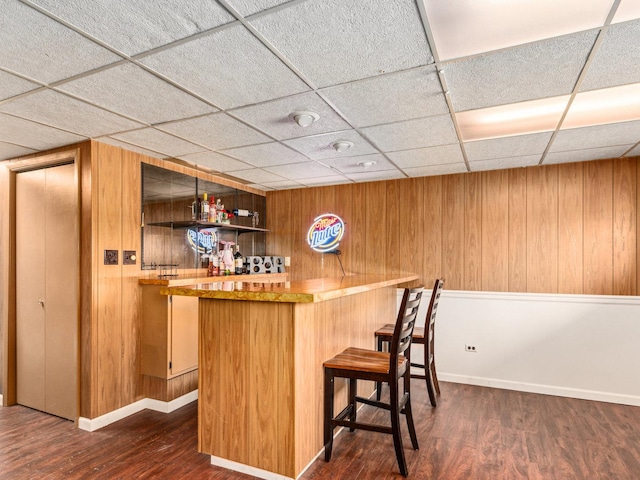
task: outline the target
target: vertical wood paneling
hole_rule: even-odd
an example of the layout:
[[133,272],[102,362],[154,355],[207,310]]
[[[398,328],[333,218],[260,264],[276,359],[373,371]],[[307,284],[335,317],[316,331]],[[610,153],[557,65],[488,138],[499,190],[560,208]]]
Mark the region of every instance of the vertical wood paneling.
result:
[[466,175],[465,190],[465,216],[464,239],[466,260],[464,264],[464,289],[469,290],[481,290],[482,286],[481,278],[482,254],[482,174],[478,172],[474,172]]
[[347,197],[347,191],[351,192],[352,214],[351,220],[347,227],[350,231],[348,240],[345,245],[349,250],[350,266],[349,270],[353,273],[364,273],[366,270],[366,252],[364,246],[367,240],[366,219],[366,212],[364,207],[366,199],[366,186],[362,183],[352,185],[345,185],[341,187],[343,193],[342,198]]
[[465,175],[451,175],[443,177],[443,193],[442,250],[442,271],[447,281],[447,289],[462,290],[466,288],[464,281],[465,262],[467,255],[465,251],[466,244],[465,239]]
[[557,293],[558,247],[558,168],[555,166],[527,169],[527,292]]
[[579,163],[559,165],[558,233],[558,293],[574,293],[583,291],[583,190],[584,181],[583,170],[583,164]]
[[[386,262],[387,268],[387,272],[400,272],[402,268],[401,263],[407,251],[407,244],[408,236],[405,231],[401,231],[400,218],[406,210],[408,206],[407,199],[407,192],[402,192],[404,198],[400,198],[400,180],[391,180],[386,182],[386,206],[387,220],[386,224],[387,254]],[[401,183],[406,186],[406,181]]]
[[423,284],[428,285],[432,280],[443,275],[442,263],[443,255],[443,187],[443,177],[424,177],[417,179],[423,186],[424,209],[423,216],[416,218],[416,222],[420,222],[421,217],[423,220],[423,232],[422,247],[417,250],[418,254],[422,253],[422,280]]
[[613,160],[584,163],[585,175],[584,218],[584,294],[613,294]]
[[364,213],[366,217],[366,224],[365,229],[367,237],[365,248],[365,257],[364,264],[366,271],[363,273],[385,273],[387,266],[387,250],[393,246],[388,243],[388,216],[393,214],[387,211],[386,194],[386,182],[374,182],[365,184],[366,194]]
[[[136,265],[122,265],[122,344],[123,355],[122,360],[122,401],[124,405],[134,402],[141,398],[138,394],[138,389],[140,350],[140,320],[139,315],[140,289],[138,285],[138,278],[140,274],[140,260],[136,260]],[[123,151],[122,162],[122,234],[120,255],[123,256],[123,250],[132,250],[136,252],[138,259],[142,258],[141,253],[140,215],[141,207],[141,167],[140,154],[127,151]]]
[[526,249],[527,229],[527,170],[523,169],[514,169],[509,171],[508,227],[509,231],[508,248],[508,286],[507,291],[518,292],[527,292],[527,253]]
[[[397,182],[399,187],[398,196],[401,202],[396,213],[399,219],[399,240],[398,249],[400,254],[399,265],[399,273],[419,273],[422,277],[425,270],[423,263],[424,257],[421,252],[426,247],[424,231],[426,226],[424,221],[425,215],[425,205],[423,201],[424,194],[423,189],[424,182],[418,178],[413,178]],[[419,278],[420,282],[428,285],[432,279]]]
[[481,223],[482,247],[481,259],[482,263],[482,291],[508,291],[509,267],[509,172],[505,170],[483,172],[482,199],[482,219]]
[[[97,236],[98,254],[96,259],[98,280],[94,286],[94,298],[96,302],[96,333],[97,343],[96,347],[97,378],[96,387],[97,409],[94,413],[99,415],[122,407],[123,380],[122,375],[122,326],[121,322],[122,300],[121,265],[104,265],[104,253],[106,249],[120,250],[122,233],[122,185],[121,181],[122,167],[122,155],[120,150],[107,145],[97,143],[94,161],[96,174],[94,188],[95,208],[94,213],[97,220]],[[119,262],[121,262],[121,252],[119,252]]]
[[613,233],[613,295],[637,295],[637,239],[636,235],[637,229],[637,214],[635,207],[637,200],[637,162],[631,159],[624,158],[613,161],[613,190],[614,194],[613,201],[614,216]]

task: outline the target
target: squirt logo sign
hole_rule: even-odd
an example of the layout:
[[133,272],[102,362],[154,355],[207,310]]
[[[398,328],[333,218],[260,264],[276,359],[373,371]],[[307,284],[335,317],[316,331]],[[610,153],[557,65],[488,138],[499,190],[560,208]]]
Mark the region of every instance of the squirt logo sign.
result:
[[324,214],[315,218],[313,223],[309,229],[307,236],[307,242],[312,249],[318,252],[324,253],[336,250],[345,232],[345,225],[343,221],[339,216],[332,214]]

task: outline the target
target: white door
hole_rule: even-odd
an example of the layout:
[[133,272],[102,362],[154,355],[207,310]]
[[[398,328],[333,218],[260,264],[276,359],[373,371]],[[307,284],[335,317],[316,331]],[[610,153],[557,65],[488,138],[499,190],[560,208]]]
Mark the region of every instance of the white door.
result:
[[17,400],[20,404],[65,418],[74,419],[78,416],[77,398],[78,290],[78,254],[79,244],[77,191],[73,164],[69,164],[16,174],[16,322]]

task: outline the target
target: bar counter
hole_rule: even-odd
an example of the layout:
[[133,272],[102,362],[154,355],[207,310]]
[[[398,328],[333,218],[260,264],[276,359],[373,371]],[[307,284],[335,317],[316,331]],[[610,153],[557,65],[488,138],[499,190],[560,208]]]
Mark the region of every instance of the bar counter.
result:
[[[394,321],[397,314],[397,287],[415,283],[418,276],[410,275],[360,275],[266,284],[249,282],[221,282],[161,288],[163,294],[199,297],[199,392],[198,421],[199,451],[211,455],[211,463],[266,479],[298,478],[323,449],[323,362],[349,346],[375,349],[374,331],[386,323]],[[346,403],[346,384],[336,381],[336,409],[341,410]],[[359,393],[367,395],[373,392],[373,383],[364,381],[359,387]]]

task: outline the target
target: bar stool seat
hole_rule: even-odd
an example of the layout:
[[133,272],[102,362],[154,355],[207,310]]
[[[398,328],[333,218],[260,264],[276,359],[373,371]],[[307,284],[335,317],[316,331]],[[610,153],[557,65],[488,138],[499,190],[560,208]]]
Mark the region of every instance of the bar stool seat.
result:
[[[439,302],[444,283],[444,279],[436,279],[430,301],[426,316],[425,327],[414,327],[412,339],[412,343],[424,345],[424,364],[415,363],[411,363],[411,367],[421,369],[424,373],[411,373],[410,376],[412,378],[425,380],[430,401],[433,407],[437,407],[437,400],[436,395],[440,395],[440,389],[436,372],[434,350],[435,320]],[[394,330],[394,324],[387,324],[375,332],[375,336],[377,341],[377,350],[382,352],[384,343],[391,342]],[[381,392],[382,382],[378,382],[376,396],[378,401],[381,397]]]
[[[412,334],[422,293],[422,288],[405,290],[390,342],[390,351],[386,352],[350,347],[323,363],[324,373],[324,431],[325,461],[329,461],[332,455],[333,433],[336,426],[348,427],[352,431],[359,429],[384,433],[392,435],[397,460],[401,474],[406,477],[408,473],[403,447],[399,421],[400,413],[405,415],[413,448],[418,450],[418,443],[411,410],[410,393],[410,349]],[[367,380],[377,382],[386,382],[391,386],[389,404],[368,398],[357,396],[357,380]],[[387,410],[390,414],[391,426],[357,422],[357,403],[362,403]],[[338,414],[334,416],[334,381],[335,377],[348,379],[348,405]],[[403,391],[399,392],[401,383]]]

